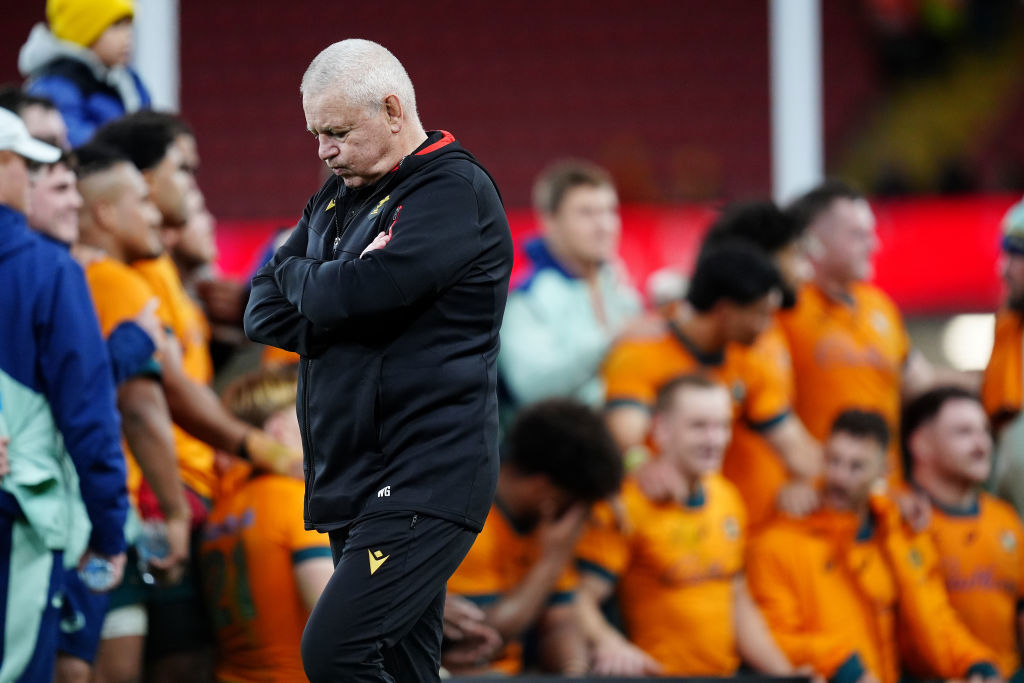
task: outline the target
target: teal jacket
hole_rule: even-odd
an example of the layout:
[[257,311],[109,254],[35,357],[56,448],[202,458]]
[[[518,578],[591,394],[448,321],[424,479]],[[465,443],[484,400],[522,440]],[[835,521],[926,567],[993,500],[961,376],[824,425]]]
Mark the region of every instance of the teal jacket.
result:
[[555,258],[541,238],[527,243],[525,250],[532,266],[531,272],[509,295],[501,332],[501,350],[498,363],[504,397],[515,407],[550,397],[572,397],[595,407],[602,405],[605,390],[598,370],[611,344],[628,320],[642,312],[641,297],[625,280],[618,268],[611,264],[604,265],[598,277],[606,324],[598,322],[587,283],[566,270]]

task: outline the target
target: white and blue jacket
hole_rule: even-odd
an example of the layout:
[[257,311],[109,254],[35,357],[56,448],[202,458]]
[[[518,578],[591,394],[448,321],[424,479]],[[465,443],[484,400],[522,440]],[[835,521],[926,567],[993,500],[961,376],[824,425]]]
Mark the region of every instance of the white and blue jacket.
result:
[[628,320],[642,312],[641,297],[626,281],[619,268],[609,263],[602,267],[598,277],[605,325],[598,320],[587,282],[568,271],[551,253],[543,239],[537,238],[526,244],[525,251],[532,264],[532,272],[509,295],[501,332],[501,350],[498,363],[504,398],[511,399],[512,408],[550,397],[571,397],[596,407],[603,404],[604,390],[599,368],[611,344]]

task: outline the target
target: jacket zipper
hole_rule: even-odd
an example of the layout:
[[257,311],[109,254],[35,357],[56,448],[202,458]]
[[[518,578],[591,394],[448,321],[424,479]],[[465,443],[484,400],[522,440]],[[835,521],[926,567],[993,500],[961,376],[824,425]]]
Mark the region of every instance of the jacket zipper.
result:
[[[310,429],[309,399],[312,359],[307,359],[306,364],[303,397],[305,421],[304,429],[309,451],[310,466],[306,478],[306,492],[305,509],[306,518],[309,519],[309,501],[312,497],[315,480],[315,448]],[[369,203],[385,190],[390,183],[385,183],[372,194],[354,211],[345,219],[344,223],[339,223],[337,211],[334,217],[335,236],[331,248],[331,257],[336,260],[342,237],[355,219]],[[404,160],[404,156],[395,172],[399,170]],[[339,195],[334,201],[338,204]],[[381,436],[378,432],[378,445]]]
[[378,451],[382,452],[383,421],[383,399],[381,393],[382,378],[381,377],[381,369],[377,369],[376,388],[374,399],[374,416],[376,436],[376,447]]
[[[331,254],[333,259],[337,259],[338,251],[342,238],[352,223],[373,200],[388,188],[392,181],[397,175],[406,157],[402,157],[391,178],[376,190],[359,205],[357,209],[351,212],[346,218],[343,223],[339,223],[338,214],[335,212],[335,236],[333,240]],[[337,197],[335,201],[337,205]]]
[[303,402],[304,418],[304,430],[309,453],[309,467],[305,477],[306,488],[305,515],[307,520],[311,519],[309,512],[309,501],[312,496],[315,479],[315,448],[313,442],[310,428],[309,397],[310,389],[311,371],[313,359],[306,359],[305,380],[303,386],[303,394],[302,398]]

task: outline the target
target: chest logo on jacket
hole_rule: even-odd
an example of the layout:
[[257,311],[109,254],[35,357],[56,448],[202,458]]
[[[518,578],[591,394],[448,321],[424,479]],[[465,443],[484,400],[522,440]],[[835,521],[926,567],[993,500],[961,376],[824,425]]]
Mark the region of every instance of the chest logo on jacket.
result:
[[389,201],[391,195],[386,195],[383,199],[379,201],[375,208],[369,213],[369,216],[377,216],[381,208],[385,203]]

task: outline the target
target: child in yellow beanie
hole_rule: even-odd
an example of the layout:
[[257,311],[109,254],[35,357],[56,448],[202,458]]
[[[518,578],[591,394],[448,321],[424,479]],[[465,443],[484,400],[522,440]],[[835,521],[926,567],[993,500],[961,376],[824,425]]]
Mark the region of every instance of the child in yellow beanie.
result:
[[134,6],[132,0],[47,0],[47,25],[37,24],[19,54],[19,69],[28,79],[25,89],[29,93],[46,97],[53,101],[65,119],[71,144],[76,147],[88,141],[100,126],[127,113],[151,106],[150,96],[139,76],[128,64],[132,55]]

